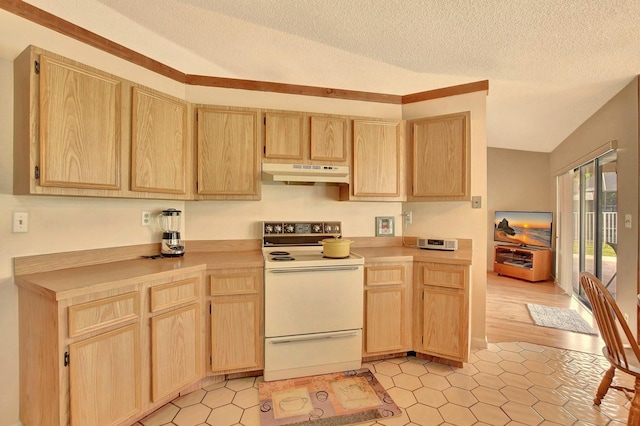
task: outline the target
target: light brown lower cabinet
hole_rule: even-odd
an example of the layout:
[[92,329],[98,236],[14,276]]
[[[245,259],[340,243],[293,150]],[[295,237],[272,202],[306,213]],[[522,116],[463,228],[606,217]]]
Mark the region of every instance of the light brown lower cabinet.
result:
[[[45,290],[29,282],[29,278],[16,277],[19,292],[20,418],[24,426],[70,425],[75,426],[98,425],[129,425],[178,396],[180,392],[196,384],[202,377],[204,347],[201,338],[201,289],[204,276],[204,265],[138,279],[101,283],[100,290],[67,295]],[[59,278],[67,272],[57,271]]]
[[464,265],[423,262],[415,262],[414,267],[414,350],[418,353],[430,356],[438,360],[448,360],[459,366],[468,361],[469,347],[469,267]]
[[223,374],[262,370],[264,365],[263,285],[263,268],[247,268],[242,269],[214,270],[210,272],[210,337],[211,341],[210,372],[216,374]]
[[411,350],[411,296],[412,262],[404,263],[377,263],[365,264],[364,317],[364,332],[363,357],[367,357],[404,352]]

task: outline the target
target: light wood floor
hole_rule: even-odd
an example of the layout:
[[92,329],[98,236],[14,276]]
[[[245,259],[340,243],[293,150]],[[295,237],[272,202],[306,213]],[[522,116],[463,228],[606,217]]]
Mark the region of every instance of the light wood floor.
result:
[[526,281],[500,276],[492,272],[488,272],[487,279],[487,317],[486,331],[488,343],[509,342],[526,342],[559,348],[568,349],[597,354],[601,354],[601,349],[604,343],[599,336],[593,336],[534,325],[525,303],[532,303],[556,307],[570,308],[576,310],[593,327],[597,329],[591,313],[574,298],[565,293],[551,281],[532,283]]

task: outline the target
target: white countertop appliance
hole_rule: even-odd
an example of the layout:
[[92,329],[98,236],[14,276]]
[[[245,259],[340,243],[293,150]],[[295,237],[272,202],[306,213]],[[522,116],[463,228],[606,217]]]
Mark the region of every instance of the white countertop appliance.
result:
[[348,257],[336,259],[323,257],[320,240],[341,235],[341,222],[263,222],[263,253],[265,264],[265,355],[264,380],[269,381],[357,369],[361,368],[362,346],[363,311],[364,260],[361,256],[351,253]]

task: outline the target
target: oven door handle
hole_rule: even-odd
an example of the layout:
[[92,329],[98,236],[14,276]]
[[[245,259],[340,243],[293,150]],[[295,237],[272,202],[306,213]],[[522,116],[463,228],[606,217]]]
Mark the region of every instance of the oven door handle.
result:
[[322,340],[334,338],[341,338],[355,336],[359,333],[357,330],[355,331],[349,331],[318,335],[314,334],[303,335],[282,337],[283,338],[275,338],[269,339],[271,343],[276,344],[290,343],[297,342],[318,340]]
[[280,269],[266,270],[266,272],[274,273],[279,274],[296,273],[319,272],[342,271],[350,271],[357,270],[360,268],[357,266],[337,266],[333,267],[329,267],[307,268],[300,268]]

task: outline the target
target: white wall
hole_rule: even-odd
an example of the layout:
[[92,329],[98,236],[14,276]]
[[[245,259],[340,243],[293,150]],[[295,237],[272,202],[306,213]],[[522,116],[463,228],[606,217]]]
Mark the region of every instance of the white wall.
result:
[[478,92],[469,94],[411,104],[403,106],[403,118],[410,119],[448,114],[464,111],[471,111],[471,195],[482,197],[482,209],[471,209],[471,202],[449,202],[405,203],[404,210],[413,212],[413,224],[406,229],[406,235],[460,238],[471,238],[473,242],[472,270],[471,277],[471,343],[473,347],[486,347],[485,327],[486,323],[486,269],[487,247],[487,165],[486,92]]

